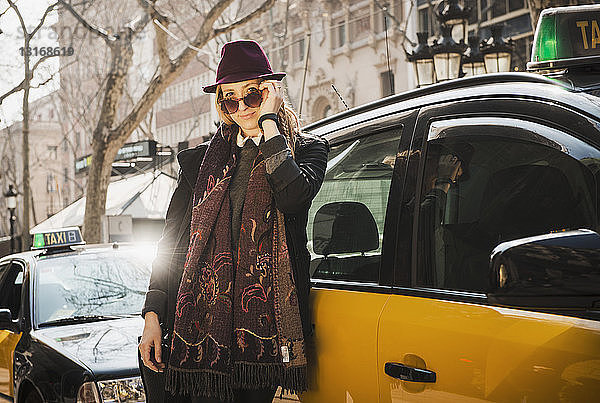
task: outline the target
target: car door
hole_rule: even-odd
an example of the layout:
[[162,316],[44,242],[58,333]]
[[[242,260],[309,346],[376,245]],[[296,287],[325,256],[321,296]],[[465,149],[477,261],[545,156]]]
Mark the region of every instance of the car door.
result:
[[[400,150],[403,130],[411,121],[408,114],[387,119],[382,125],[381,120],[337,133],[330,139],[332,147],[323,184],[310,209],[307,229],[311,259],[310,270],[313,286],[310,296],[314,336],[308,349],[310,370],[309,391],[301,396],[302,402],[371,402],[377,400],[377,325],[383,306],[388,298],[392,271],[383,234],[388,231],[389,222],[396,223],[396,218],[386,217],[386,205],[398,192],[392,186],[392,178],[401,174],[395,167],[396,156]],[[412,130],[404,141],[408,144]]]
[[504,241],[573,228],[586,228],[599,231],[598,213],[600,180],[600,148],[589,139],[599,139],[597,123],[561,107],[534,101],[500,99],[436,106],[423,109],[416,125],[407,178],[413,173],[419,180],[406,183],[401,205],[396,266],[397,286],[386,303],[379,324],[378,367],[381,402],[410,401],[591,401],[595,399],[600,381],[600,323],[596,320],[493,306],[486,297],[489,275],[489,256],[495,246]]
[[[23,265],[18,262],[13,260],[0,263],[0,308],[10,310],[13,321],[18,322],[21,308],[23,281]],[[21,332],[19,332],[14,329],[2,329],[0,332],[0,393],[13,397],[13,366],[14,350],[21,336]]]

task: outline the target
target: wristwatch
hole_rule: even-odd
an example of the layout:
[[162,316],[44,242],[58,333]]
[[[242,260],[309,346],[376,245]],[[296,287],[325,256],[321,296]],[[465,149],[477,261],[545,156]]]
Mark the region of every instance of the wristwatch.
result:
[[449,178],[439,178],[435,180],[435,185],[443,185],[447,184],[452,185],[456,183],[456,182]]
[[264,131],[262,124],[265,120],[272,120],[276,122],[274,123],[278,123],[278,118],[277,114],[273,113],[266,113],[268,114],[261,115],[258,120],[258,126],[262,132],[263,131]]

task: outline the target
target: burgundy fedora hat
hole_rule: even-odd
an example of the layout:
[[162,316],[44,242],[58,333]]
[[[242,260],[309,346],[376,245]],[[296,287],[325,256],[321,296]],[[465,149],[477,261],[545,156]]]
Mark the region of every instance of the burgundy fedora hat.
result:
[[257,42],[250,40],[236,40],[225,44],[221,51],[221,59],[218,65],[216,77],[216,83],[202,88],[205,93],[214,93],[218,85],[226,83],[231,83],[253,79],[282,80],[286,74],[282,72],[278,73],[274,73],[263,49]]

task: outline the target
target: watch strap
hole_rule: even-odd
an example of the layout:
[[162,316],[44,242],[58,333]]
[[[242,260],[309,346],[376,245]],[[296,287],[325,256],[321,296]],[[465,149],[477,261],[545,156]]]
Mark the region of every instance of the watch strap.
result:
[[258,126],[262,132],[263,130],[264,132],[262,125],[265,120],[272,120],[278,123],[278,118],[277,114],[273,113],[266,113],[268,114],[261,115],[258,120]]

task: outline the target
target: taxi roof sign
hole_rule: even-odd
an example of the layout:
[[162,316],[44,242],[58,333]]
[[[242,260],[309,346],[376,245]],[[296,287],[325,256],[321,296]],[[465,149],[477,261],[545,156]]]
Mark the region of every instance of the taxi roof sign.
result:
[[576,6],[551,8],[543,10],[538,20],[532,52],[531,61],[527,65],[527,70],[534,71],[556,69],[585,65],[600,64],[600,5],[589,5],[585,6]]
[[63,248],[72,246],[85,244],[82,237],[79,227],[69,227],[45,232],[33,234],[33,241],[32,250],[40,249]]

